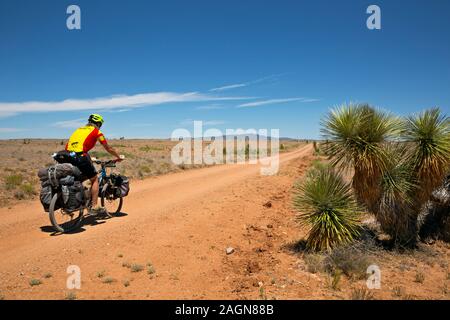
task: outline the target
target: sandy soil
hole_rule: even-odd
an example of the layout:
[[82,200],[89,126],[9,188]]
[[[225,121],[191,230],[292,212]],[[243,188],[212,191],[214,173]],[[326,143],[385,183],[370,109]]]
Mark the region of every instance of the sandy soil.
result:
[[[132,191],[125,202],[123,216],[103,221],[88,220],[80,231],[73,234],[53,235],[47,216],[38,202],[26,202],[11,208],[0,208],[0,296],[5,299],[65,299],[69,291],[66,287],[68,265],[78,265],[81,270],[81,289],[74,291],[77,299],[257,299],[350,299],[352,289],[361,287],[365,282],[343,279],[340,290],[330,289],[327,276],[308,272],[301,254],[286,249],[286,245],[302,238],[306,233],[295,221],[295,213],[290,206],[292,183],[305,173],[314,158],[312,145],[281,155],[281,170],[277,176],[259,176],[259,165],[226,165],[170,174],[133,182]],[[381,257],[377,262],[383,270],[383,287],[375,293],[376,298],[393,299],[393,292],[397,292],[399,297],[444,299],[449,297],[445,289],[449,279],[445,262],[449,260],[450,247],[440,244],[434,252],[440,250],[438,255],[420,260],[410,256],[395,256]],[[422,283],[414,283],[414,277],[418,269],[424,272],[425,278]],[[129,266],[135,264],[142,266],[144,270],[135,272]],[[43,283],[35,286],[30,285],[31,279],[38,279]],[[226,247],[234,247],[234,253],[226,255]],[[151,264],[154,272],[149,273],[147,264]]]

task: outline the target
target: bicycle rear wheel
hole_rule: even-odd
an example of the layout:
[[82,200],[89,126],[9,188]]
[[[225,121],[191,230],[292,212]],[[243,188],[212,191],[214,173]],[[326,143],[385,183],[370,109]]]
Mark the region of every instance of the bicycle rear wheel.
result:
[[56,230],[60,232],[65,233],[72,231],[80,227],[83,218],[83,214],[84,208],[80,208],[80,209],[72,212],[68,212],[61,208],[56,210],[56,204],[58,200],[61,195],[60,193],[56,193],[53,197],[50,204],[49,210],[49,214],[50,220],[53,226]]

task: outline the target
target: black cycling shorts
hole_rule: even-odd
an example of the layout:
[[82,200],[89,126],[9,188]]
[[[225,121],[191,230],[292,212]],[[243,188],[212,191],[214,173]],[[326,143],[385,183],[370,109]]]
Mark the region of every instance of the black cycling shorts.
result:
[[77,166],[80,170],[83,175],[86,179],[90,179],[96,176],[97,172],[91,160],[89,155],[81,155],[79,156],[78,157]]

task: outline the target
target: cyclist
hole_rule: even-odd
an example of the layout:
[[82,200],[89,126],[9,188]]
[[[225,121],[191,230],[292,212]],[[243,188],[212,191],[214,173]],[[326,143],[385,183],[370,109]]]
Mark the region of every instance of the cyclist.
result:
[[88,152],[95,146],[97,141],[99,141],[108,153],[114,156],[118,162],[122,161],[119,155],[108,143],[100,129],[104,122],[103,117],[98,114],[91,114],[86,125],[79,128],[73,132],[66,146],[67,151],[76,153],[78,157],[77,166],[86,178],[91,181],[91,208],[88,214],[93,216],[106,213],[106,209],[98,205],[99,183],[97,172],[93,164]]

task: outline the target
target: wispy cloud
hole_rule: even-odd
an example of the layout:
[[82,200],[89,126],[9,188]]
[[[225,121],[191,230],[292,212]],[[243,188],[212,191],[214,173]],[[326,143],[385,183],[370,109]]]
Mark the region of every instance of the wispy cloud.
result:
[[79,118],[79,119],[68,120],[64,121],[60,121],[53,124],[51,125],[54,127],[63,128],[67,128],[71,129],[80,127],[86,124],[87,123],[87,119],[83,118]]
[[215,88],[208,90],[211,92],[216,92],[234,89],[238,88],[245,87],[252,85],[270,80],[272,80],[276,79],[281,76],[282,76],[288,73],[282,73],[280,74],[276,74],[268,76],[251,81],[241,83],[225,85],[220,87]]
[[235,84],[227,85],[211,89],[208,91],[214,92],[219,91],[223,91],[237,88],[244,87],[248,86],[248,83],[238,83],[240,84]]
[[28,129],[16,128],[0,128],[0,133],[13,133],[25,131]]
[[286,98],[284,99],[271,99],[241,104],[237,106],[237,108],[241,108],[254,107],[266,105],[276,104],[292,102],[298,101],[303,103],[319,101],[319,99],[296,98]]
[[158,105],[168,103],[188,102],[211,101],[240,100],[252,99],[248,97],[221,97],[203,94],[197,92],[185,93],[162,92],[156,93],[148,93],[132,95],[118,95],[107,97],[88,99],[69,99],[57,102],[42,102],[38,101],[20,102],[0,102],[0,117],[6,117],[22,113],[37,112],[51,112],[68,111],[91,110],[124,110],[131,108]]

